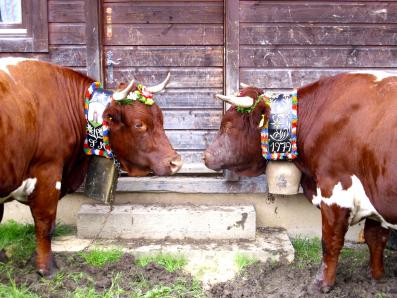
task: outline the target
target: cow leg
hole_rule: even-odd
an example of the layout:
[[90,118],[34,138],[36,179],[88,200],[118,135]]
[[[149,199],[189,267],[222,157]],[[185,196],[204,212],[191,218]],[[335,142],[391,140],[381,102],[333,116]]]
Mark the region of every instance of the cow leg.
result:
[[57,267],[51,249],[51,241],[53,233],[55,229],[55,222],[57,209],[57,205],[60,195],[60,189],[56,188],[56,177],[61,175],[51,175],[47,172],[46,178],[37,177],[37,185],[30,199],[30,206],[35,225],[36,241],[36,265],[37,273],[41,276],[51,278],[55,273]]
[[365,222],[364,233],[365,240],[369,248],[370,254],[370,268],[371,274],[374,279],[379,280],[383,276],[384,272],[384,266],[383,262],[384,256],[384,250],[389,237],[389,230],[382,227],[380,222],[367,218]]
[[336,270],[340,252],[344,244],[344,238],[348,228],[350,209],[342,208],[334,204],[330,206],[324,203],[321,204],[322,226],[322,246],[323,254],[322,263],[316,278],[315,282],[321,292],[325,293],[330,291],[335,283],[336,275]]

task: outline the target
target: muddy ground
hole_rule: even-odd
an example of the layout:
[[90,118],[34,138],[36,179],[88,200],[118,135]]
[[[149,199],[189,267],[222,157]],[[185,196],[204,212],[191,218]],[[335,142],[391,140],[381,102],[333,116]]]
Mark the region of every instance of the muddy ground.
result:
[[[378,298],[389,297],[397,297],[397,251],[387,251],[386,262],[386,271],[385,278],[380,282],[375,282],[368,278],[366,262],[368,253],[363,249],[364,258],[353,255],[343,256],[338,269],[337,284],[331,293],[327,294],[313,293],[310,286],[317,272],[318,264],[296,262],[292,264],[270,264],[258,263],[251,266],[232,281],[219,284],[204,292],[204,297],[355,297],[374,297]],[[63,277],[49,285],[48,283],[38,281],[32,264],[17,263],[13,264],[13,275],[17,286],[23,285],[28,288],[30,292],[38,293],[40,297],[69,297],[76,289],[85,287],[94,288],[97,293],[105,293],[112,285],[112,280],[121,272],[122,277],[118,281],[118,286],[127,291],[133,291],[138,283],[141,287],[143,280],[152,284],[173,284],[177,281],[183,281],[188,288],[193,282],[193,277],[181,271],[170,273],[160,266],[155,264],[150,264],[143,268],[135,265],[135,260],[133,256],[126,254],[116,263],[107,265],[103,268],[98,268],[83,264],[83,259],[76,253],[57,253],[56,257],[58,265],[63,273]],[[0,278],[0,283],[6,284],[10,283],[7,275],[3,274]],[[190,297],[188,293],[182,297]]]

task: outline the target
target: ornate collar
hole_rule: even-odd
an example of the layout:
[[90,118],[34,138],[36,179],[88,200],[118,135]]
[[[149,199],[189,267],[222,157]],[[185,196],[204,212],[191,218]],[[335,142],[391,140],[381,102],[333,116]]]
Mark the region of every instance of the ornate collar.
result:
[[294,159],[298,156],[297,147],[297,138],[296,134],[298,117],[297,119],[297,107],[298,103],[297,92],[295,89],[292,93],[273,93],[259,96],[256,102],[256,105],[260,100],[264,100],[270,107],[271,112],[267,122],[262,124],[261,139],[262,154],[265,159],[270,160],[277,160]]

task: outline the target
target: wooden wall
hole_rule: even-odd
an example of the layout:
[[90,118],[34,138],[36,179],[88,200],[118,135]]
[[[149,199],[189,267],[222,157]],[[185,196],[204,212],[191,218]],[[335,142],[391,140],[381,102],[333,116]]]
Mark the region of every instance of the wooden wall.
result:
[[161,82],[166,76],[167,72],[171,72],[171,81],[165,92],[155,96],[156,101],[162,109],[165,117],[164,126],[174,148],[182,155],[185,164],[182,172],[209,172],[202,162],[202,152],[209,144],[218,128],[223,110],[223,103],[214,99],[214,93],[223,93],[223,45],[224,41],[223,26],[223,1],[142,1],[104,0],[104,57],[112,57],[115,65],[106,68],[105,79],[109,88],[115,87],[117,82],[130,80],[134,77],[145,85],[151,85]]
[[397,27],[397,3],[392,1],[240,1],[240,78],[242,82],[272,89],[280,89],[298,87],[313,81],[324,75],[330,75],[340,72],[362,69],[381,69],[392,71],[397,67],[397,41],[396,37]]
[[4,52],[0,52],[0,57],[19,56],[30,58],[36,58],[70,67],[86,74],[86,55],[85,16],[85,0],[75,0],[71,1],[65,0],[48,0],[48,20],[49,42],[49,53],[22,53],[14,52],[10,53]]

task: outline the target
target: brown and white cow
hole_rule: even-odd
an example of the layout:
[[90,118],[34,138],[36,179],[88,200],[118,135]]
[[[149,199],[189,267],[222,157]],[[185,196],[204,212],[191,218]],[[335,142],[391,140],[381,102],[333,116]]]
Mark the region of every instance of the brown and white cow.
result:
[[[301,183],[305,196],[321,209],[323,257],[316,284],[324,292],[328,292],[335,283],[337,263],[348,227],[365,219],[364,236],[370,252],[370,271],[374,279],[380,279],[384,273],[383,254],[389,234],[389,228],[397,229],[397,78],[380,72],[369,74],[350,73],[324,78],[297,90],[298,96],[298,118],[297,135],[298,157],[293,161],[302,173]],[[241,175],[255,176],[264,173],[267,163],[261,154],[261,140],[258,125],[263,114],[268,121],[269,107],[264,101],[260,101],[251,113],[239,113],[234,105],[225,113],[218,133],[214,141],[207,149],[204,157],[207,167],[215,170],[230,169]],[[243,99],[251,104],[264,92],[260,89],[253,87],[244,87],[238,96],[219,97],[233,103],[239,102]]]
[[[51,251],[51,237],[54,229],[58,200],[66,194],[75,191],[83,181],[87,171],[88,157],[82,152],[86,131],[86,121],[84,111],[84,97],[87,89],[94,80],[73,70],[43,62],[14,58],[2,58],[0,62],[0,101],[1,105],[0,126],[0,142],[2,150],[0,152],[0,202],[26,198],[34,219],[37,243],[36,252],[36,264],[38,273],[43,276],[51,276],[56,266]],[[156,104],[150,106],[138,101],[126,105],[122,105],[113,100],[104,111],[103,116],[108,122],[110,134],[109,138],[111,147],[122,167],[130,176],[141,176],[153,172],[158,175],[168,175],[176,173],[181,168],[181,158],[172,147],[164,132],[162,112]],[[127,89],[113,93],[113,98],[125,98],[130,91],[137,87],[133,82]],[[152,87],[149,91],[159,91],[165,84]],[[4,207],[1,205],[1,215]]]

